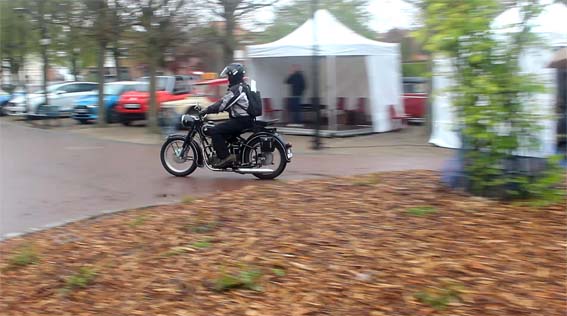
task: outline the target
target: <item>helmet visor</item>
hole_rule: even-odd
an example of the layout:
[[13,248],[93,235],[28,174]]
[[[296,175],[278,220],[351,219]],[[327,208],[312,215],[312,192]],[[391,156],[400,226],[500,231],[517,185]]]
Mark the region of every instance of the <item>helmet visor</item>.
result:
[[224,68],[219,75],[219,78],[226,78],[228,75],[229,68],[228,66]]

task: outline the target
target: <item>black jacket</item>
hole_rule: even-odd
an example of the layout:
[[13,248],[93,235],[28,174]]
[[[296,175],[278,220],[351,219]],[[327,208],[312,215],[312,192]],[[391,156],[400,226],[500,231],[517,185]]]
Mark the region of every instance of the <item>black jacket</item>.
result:
[[302,96],[306,88],[306,85],[304,77],[301,71],[296,71],[296,72],[292,74],[286,79],[285,83],[290,85],[290,88],[291,96]]

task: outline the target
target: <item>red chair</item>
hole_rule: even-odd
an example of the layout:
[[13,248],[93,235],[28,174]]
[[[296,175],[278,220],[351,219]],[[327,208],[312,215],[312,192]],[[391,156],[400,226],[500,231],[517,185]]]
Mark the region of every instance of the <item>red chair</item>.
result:
[[400,121],[401,125],[401,127],[396,129],[399,129],[407,127],[407,123],[409,118],[411,118],[406,114],[398,114],[395,109],[394,105],[390,105],[389,108],[390,120],[391,118],[392,123],[393,123],[398,120]]
[[367,115],[366,106],[367,102],[367,98],[363,97],[358,97],[357,102],[356,108],[353,112],[352,117],[353,115],[353,123],[356,125],[366,125],[370,124],[369,116]]
[[274,113],[281,112],[283,111],[280,109],[275,109],[272,107],[271,98],[264,98],[262,99],[263,107],[263,115],[267,116],[270,119],[274,119]]
[[346,103],[347,99],[344,97],[338,97],[337,100],[336,108],[337,112],[336,111],[337,124],[343,125],[347,124],[348,115],[346,111]]

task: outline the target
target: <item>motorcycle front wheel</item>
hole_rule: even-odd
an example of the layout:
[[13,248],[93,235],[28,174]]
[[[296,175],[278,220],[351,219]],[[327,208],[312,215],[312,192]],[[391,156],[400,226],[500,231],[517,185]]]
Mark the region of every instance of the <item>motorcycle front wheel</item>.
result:
[[160,153],[161,162],[163,167],[171,174],[178,177],[184,177],[189,175],[194,172],[197,166],[197,154],[196,149],[192,144],[188,149],[184,156],[182,154],[183,144],[185,140],[184,136],[179,135],[171,137],[163,144]]

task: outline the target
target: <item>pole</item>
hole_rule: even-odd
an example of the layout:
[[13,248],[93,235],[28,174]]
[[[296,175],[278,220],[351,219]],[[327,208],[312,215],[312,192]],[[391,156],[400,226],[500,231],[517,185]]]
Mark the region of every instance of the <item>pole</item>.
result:
[[47,89],[48,75],[48,58],[47,49],[50,42],[47,32],[47,28],[45,22],[45,1],[42,1],[39,8],[38,20],[41,34],[41,38],[40,42],[41,50],[43,65],[43,82],[42,82],[45,101],[45,105],[48,106],[49,104]]
[[319,92],[319,73],[318,56],[317,33],[317,29],[315,16],[318,6],[318,0],[312,0],[312,10],[313,32],[313,39],[312,62],[313,88],[313,105],[316,111],[315,136],[313,142],[313,149],[317,150],[321,149],[321,141],[320,137],[321,119],[320,107]]

